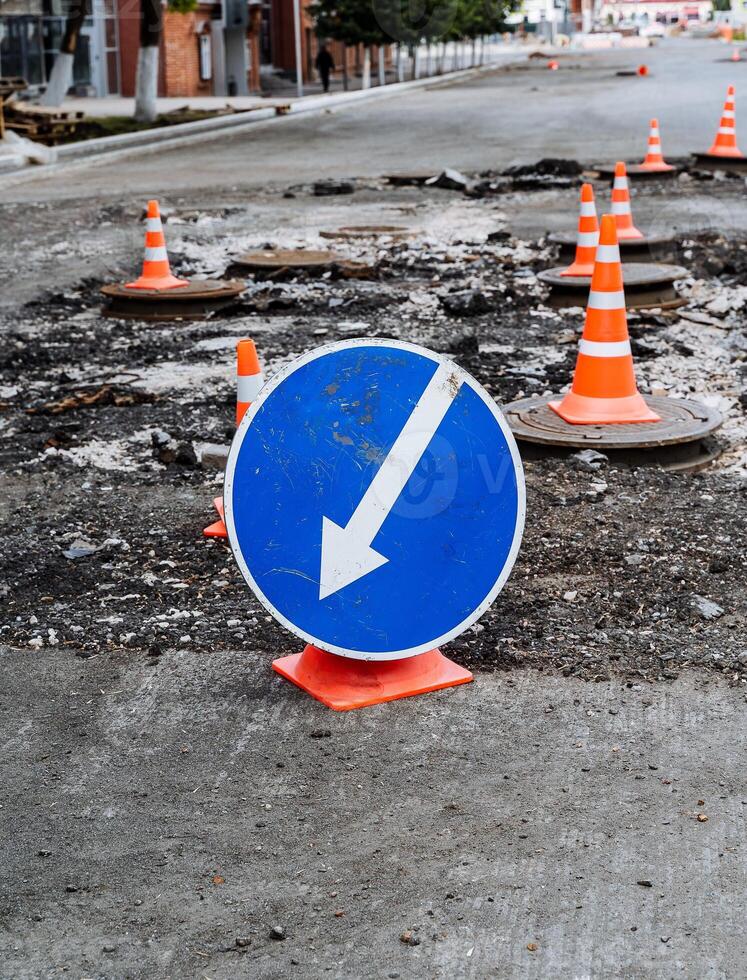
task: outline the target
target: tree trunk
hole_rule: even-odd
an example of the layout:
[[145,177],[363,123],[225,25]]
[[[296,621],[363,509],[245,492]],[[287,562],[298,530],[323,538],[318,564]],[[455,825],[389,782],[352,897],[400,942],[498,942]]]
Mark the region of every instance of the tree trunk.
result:
[[343,42],[342,47],[343,54],[342,71],[343,89],[346,93],[349,87],[348,64],[348,49],[347,44]]
[[371,86],[371,47],[367,44],[364,49],[363,67],[361,87],[363,89],[369,89]]
[[55,58],[52,70],[44,93],[40,101],[41,105],[59,108],[73,82],[73,63],[81,29],[88,12],[89,0],[75,0],[69,12],[65,25],[65,29],[59,51]]
[[420,76],[420,65],[419,48],[419,44],[414,46],[413,52],[412,71],[412,78],[417,80]]
[[162,13],[161,0],[141,0],[140,45],[137,64],[135,102],[135,120],[143,122],[153,122],[157,114],[157,106],[159,46],[162,29]]
[[476,67],[477,63],[477,39],[473,37],[471,47],[471,66],[472,68]]
[[402,44],[398,42],[397,47],[396,63],[397,81],[399,82],[403,82],[405,77],[404,48]]
[[379,86],[384,86],[386,83],[386,78],[385,73],[386,69],[385,64],[385,48],[380,44],[377,49],[378,67],[378,76]]

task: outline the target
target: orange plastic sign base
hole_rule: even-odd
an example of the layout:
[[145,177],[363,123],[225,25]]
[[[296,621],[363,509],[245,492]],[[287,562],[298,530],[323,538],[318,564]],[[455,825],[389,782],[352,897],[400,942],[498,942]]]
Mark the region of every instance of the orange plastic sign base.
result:
[[308,644],[303,652],[276,660],[272,665],[274,670],[330,708],[341,711],[359,708],[468,683],[473,680],[473,674],[448,659],[437,649],[405,659],[388,661],[368,661],[356,660],[329,653]]
[[205,528],[203,532],[203,536],[214,538],[227,538],[227,529],[224,520],[224,505],[222,497],[215,497],[213,503],[215,508],[220,517],[219,520]]

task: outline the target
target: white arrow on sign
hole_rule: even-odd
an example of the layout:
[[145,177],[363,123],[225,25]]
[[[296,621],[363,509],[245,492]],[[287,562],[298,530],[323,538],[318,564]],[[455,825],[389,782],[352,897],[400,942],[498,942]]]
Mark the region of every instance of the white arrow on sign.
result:
[[321,600],[354,582],[390,560],[370,547],[373,541],[400,495],[460,389],[462,379],[450,367],[439,365],[346,526],[341,527],[327,517],[323,517],[319,596]]

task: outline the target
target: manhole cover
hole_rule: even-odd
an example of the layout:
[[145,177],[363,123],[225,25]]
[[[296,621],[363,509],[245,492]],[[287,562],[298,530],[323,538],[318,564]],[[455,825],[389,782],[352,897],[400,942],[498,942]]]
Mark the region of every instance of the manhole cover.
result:
[[354,226],[344,226],[336,230],[320,230],[320,236],[327,239],[353,240],[371,238],[386,237],[395,240],[404,240],[416,236],[419,232],[405,226],[387,225],[358,225]]
[[[639,163],[627,163],[626,168],[627,176],[641,181],[646,180],[670,180],[676,177],[678,173],[677,169],[673,167],[665,170],[652,170],[645,168]],[[615,174],[615,164],[594,164],[592,169],[598,173],[600,178],[604,178],[613,181]]]
[[117,284],[102,286],[101,291],[108,301],[103,310],[104,315],[124,319],[134,319],[150,321],[189,320],[201,320],[228,305],[241,294],[246,287],[243,282],[235,280],[191,280],[187,286],[166,290],[133,289]]
[[747,157],[726,157],[715,155],[708,153],[695,153],[694,157],[696,165],[694,169],[699,169],[713,171],[720,171],[739,173],[747,173]]
[[[686,301],[678,296],[673,285],[676,281],[687,276],[687,270],[679,266],[637,263],[623,263],[622,270],[626,304],[627,309],[642,309],[655,307],[674,308],[682,304]],[[550,287],[549,303],[555,307],[584,306],[587,300],[592,277],[562,276],[563,267],[557,267],[538,273],[538,279]]]
[[335,262],[340,261],[341,257],[330,251],[297,249],[266,249],[247,252],[233,260],[234,265],[250,270],[265,271],[272,271],[280,269],[295,269],[299,270],[314,269],[326,269],[332,266]]
[[[640,239],[624,239],[619,241],[619,245],[622,259],[624,263],[637,262],[649,262],[653,259],[660,261],[666,261],[674,257],[675,243],[673,237],[660,235],[650,235]],[[568,232],[558,232],[548,236],[549,241],[560,246],[560,257],[571,262],[575,256],[576,242],[576,233]]]
[[723,422],[722,416],[716,410],[694,401],[656,396],[643,395],[646,402],[661,418],[661,422],[652,422],[625,424],[572,425],[566,422],[549,407],[548,402],[560,399],[558,394],[519,400],[503,407],[504,414],[517,440],[544,445],[582,448],[611,449],[648,449],[700,440],[716,430]]

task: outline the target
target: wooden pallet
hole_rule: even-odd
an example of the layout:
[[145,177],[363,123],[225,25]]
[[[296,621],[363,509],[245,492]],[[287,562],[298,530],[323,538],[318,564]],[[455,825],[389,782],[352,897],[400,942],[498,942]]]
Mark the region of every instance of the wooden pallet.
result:
[[50,146],[68,141],[74,137],[77,127],[84,117],[83,111],[66,111],[51,107],[46,107],[23,103],[14,99],[4,102],[5,127],[33,141]]
[[0,76],[0,139],[4,138],[5,128],[5,106],[8,101],[16,96],[17,93],[26,89],[29,85],[24,78],[17,76]]

